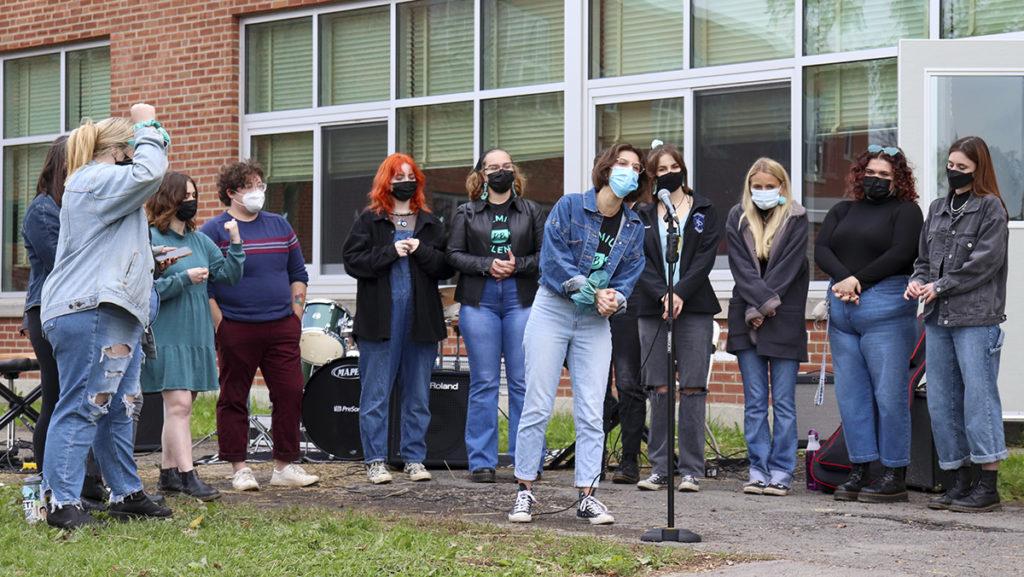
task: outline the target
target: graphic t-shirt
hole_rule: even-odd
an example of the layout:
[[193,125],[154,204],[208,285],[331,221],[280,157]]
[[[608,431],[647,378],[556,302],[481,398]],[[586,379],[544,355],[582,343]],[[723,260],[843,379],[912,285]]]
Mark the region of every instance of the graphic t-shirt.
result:
[[621,223],[623,211],[620,209],[616,215],[603,218],[599,234],[599,243],[594,256],[591,271],[603,269],[608,260],[612,249],[615,244]]
[[507,260],[507,256],[511,248],[511,236],[509,226],[509,210],[511,199],[500,205],[492,204],[490,207],[492,216],[491,231],[490,253],[496,258],[502,260]]

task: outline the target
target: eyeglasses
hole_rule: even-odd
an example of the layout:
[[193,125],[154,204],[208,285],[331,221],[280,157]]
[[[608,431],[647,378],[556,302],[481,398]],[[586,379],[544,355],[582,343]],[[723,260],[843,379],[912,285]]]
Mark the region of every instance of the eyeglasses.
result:
[[872,144],[867,147],[867,151],[872,154],[876,154],[880,152],[892,157],[902,154],[901,150],[897,147],[884,147],[880,145],[876,144]]
[[485,166],[483,170],[485,174],[490,174],[496,172],[500,170],[513,171],[514,167],[512,163],[505,163],[501,165],[491,165]]
[[243,190],[243,192],[252,192],[265,193],[267,188],[266,183],[260,183],[260,184],[253,186]]

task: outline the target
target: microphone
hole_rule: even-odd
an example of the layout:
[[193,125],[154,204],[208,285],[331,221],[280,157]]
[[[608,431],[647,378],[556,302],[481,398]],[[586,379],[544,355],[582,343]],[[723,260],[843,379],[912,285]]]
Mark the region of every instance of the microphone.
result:
[[671,201],[670,195],[671,193],[666,189],[662,189],[657,192],[656,197],[662,202],[665,207],[668,217],[678,224],[678,220],[675,212],[675,208]]

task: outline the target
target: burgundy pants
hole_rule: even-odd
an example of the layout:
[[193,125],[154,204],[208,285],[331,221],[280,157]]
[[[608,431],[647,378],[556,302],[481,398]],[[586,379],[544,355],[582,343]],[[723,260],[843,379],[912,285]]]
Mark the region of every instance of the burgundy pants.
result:
[[295,461],[299,456],[299,429],[303,388],[299,344],[301,320],[294,314],[280,320],[257,323],[248,323],[223,319],[216,334],[216,343],[218,355],[220,392],[216,408],[216,416],[220,458],[229,462],[246,461],[248,441],[248,397],[257,368],[261,370],[267,385],[272,406],[272,424],[273,458],[285,462]]

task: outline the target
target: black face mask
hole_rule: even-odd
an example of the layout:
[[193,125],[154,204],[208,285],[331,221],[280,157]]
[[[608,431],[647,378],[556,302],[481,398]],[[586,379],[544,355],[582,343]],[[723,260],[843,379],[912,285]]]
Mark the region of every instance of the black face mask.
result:
[[885,179],[877,177],[867,176],[862,179],[862,186],[866,199],[874,201],[884,200],[893,194],[890,189],[892,182],[890,179]]
[[392,188],[391,192],[394,198],[400,201],[407,201],[411,199],[415,193],[417,186],[417,181],[404,181],[402,182],[396,182],[392,183]]
[[188,201],[183,201],[179,206],[175,214],[176,218],[181,221],[186,222],[192,219],[196,215],[198,206],[197,200],[190,200]]
[[487,182],[489,189],[498,194],[502,194],[508,191],[512,186],[514,182],[514,173],[509,170],[500,170],[488,175]]
[[681,187],[684,182],[684,177],[682,171],[677,172],[669,172],[657,177],[657,191],[664,189],[672,192]]
[[115,164],[121,166],[130,166],[134,164],[133,159],[130,157],[125,157],[119,160],[115,161]]
[[946,172],[951,193],[956,189],[965,187],[971,184],[974,180],[974,173],[966,173],[951,169],[947,169]]

